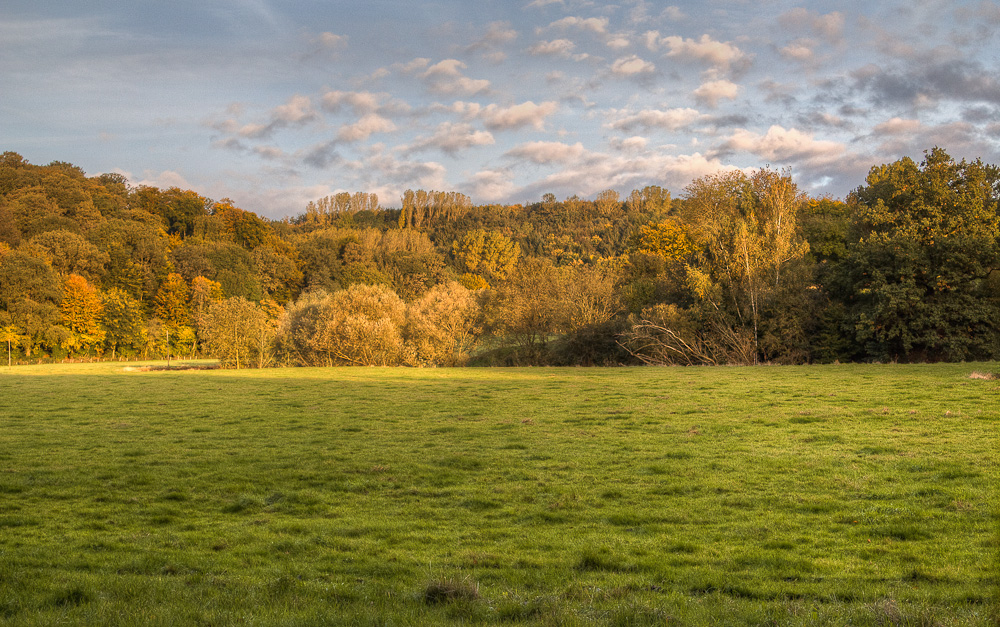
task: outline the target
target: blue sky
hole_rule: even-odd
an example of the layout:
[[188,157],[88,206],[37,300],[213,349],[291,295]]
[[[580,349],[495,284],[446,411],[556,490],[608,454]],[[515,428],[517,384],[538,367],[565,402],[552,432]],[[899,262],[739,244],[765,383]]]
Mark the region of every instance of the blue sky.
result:
[[582,0],[522,0],[502,3],[401,0],[338,1],[302,0],[138,0],[134,2],[5,0],[0,18],[0,150],[14,150],[35,164],[69,160],[89,173],[124,172],[134,184],[186,187],[270,217],[300,214],[308,201],[339,191],[377,192],[384,206],[397,206],[405,188],[461,191],[477,202],[533,202],[546,193],[591,197],[609,187],[622,193],[654,183],[679,196],[692,179],[726,168],[788,167],[804,191],[841,197],[862,183],[869,167],[941,145],[954,156],[1000,163],[999,2],[984,1],[831,2],[737,1],[599,3]]

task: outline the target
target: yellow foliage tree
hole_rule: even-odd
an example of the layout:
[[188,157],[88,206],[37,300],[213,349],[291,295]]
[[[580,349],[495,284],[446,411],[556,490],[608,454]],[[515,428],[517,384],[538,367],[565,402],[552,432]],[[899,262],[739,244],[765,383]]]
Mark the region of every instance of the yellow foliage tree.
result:
[[19,329],[12,325],[8,325],[0,328],[0,342],[3,342],[7,344],[8,367],[11,366],[11,358],[12,348],[18,346],[23,336],[19,333]]
[[175,328],[186,325],[189,319],[187,304],[189,295],[189,289],[183,277],[177,273],[170,273],[160,286],[157,292],[155,300],[156,304],[155,309],[155,314],[169,326]]
[[60,308],[63,324],[73,335],[62,343],[68,351],[87,350],[100,344],[104,340],[105,332],[101,325],[101,316],[103,309],[102,299],[97,289],[80,275],[70,274],[64,282],[64,293]]
[[808,243],[802,238],[797,222],[797,213],[806,201],[788,172],[778,172],[765,168],[748,175],[740,170],[702,177],[687,187],[683,210],[685,221],[693,227],[703,252],[701,263],[688,267],[688,279],[694,293],[701,299],[709,301],[716,311],[731,307],[739,324],[749,328],[753,341],[755,362],[758,347],[759,329],[763,303],[780,285],[782,268],[789,262],[802,257],[808,252]]
[[514,270],[521,253],[519,245],[500,232],[476,229],[468,232],[462,240],[453,243],[453,253],[461,269],[466,273],[478,275],[487,283],[506,280]]
[[647,254],[660,256],[667,261],[687,261],[691,255],[697,251],[697,246],[682,223],[674,219],[668,219],[660,223],[641,226],[639,232],[635,238],[635,247],[637,251]]
[[431,364],[450,366],[464,364],[476,343],[481,330],[479,304],[474,293],[456,282],[434,286],[409,306],[407,313],[407,339],[412,349],[414,360],[420,365]]

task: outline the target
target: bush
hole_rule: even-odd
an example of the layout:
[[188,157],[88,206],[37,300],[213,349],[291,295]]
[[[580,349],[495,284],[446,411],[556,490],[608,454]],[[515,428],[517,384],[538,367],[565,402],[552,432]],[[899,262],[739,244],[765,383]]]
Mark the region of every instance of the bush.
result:
[[433,287],[409,307],[407,319],[407,338],[413,363],[420,365],[436,365],[451,366],[464,364],[477,343],[481,329],[479,304],[475,294],[458,283],[453,282]]
[[319,293],[304,297],[290,307],[281,321],[277,344],[282,360],[303,365],[351,365],[386,366],[403,364],[406,356],[403,341],[402,331],[405,320],[405,303],[387,286],[357,284],[331,295]]

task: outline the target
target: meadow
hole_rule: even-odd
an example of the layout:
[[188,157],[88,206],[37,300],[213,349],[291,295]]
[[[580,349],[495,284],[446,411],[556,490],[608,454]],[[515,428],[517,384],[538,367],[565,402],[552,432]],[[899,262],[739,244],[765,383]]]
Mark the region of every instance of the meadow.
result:
[[863,365],[716,368],[320,369],[139,371],[107,363],[0,368],[0,625],[406,625],[461,624],[572,625],[994,625],[997,587],[1000,381],[970,378],[972,372],[1000,372],[999,364]]

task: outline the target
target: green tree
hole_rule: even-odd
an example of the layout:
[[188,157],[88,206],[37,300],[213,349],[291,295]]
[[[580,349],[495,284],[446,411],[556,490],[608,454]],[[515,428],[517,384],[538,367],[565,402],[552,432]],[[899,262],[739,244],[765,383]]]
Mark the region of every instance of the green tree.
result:
[[124,351],[137,351],[141,349],[143,343],[144,321],[143,309],[141,303],[123,290],[117,288],[113,288],[104,294],[101,318],[101,323],[105,331],[105,346],[110,349],[112,359],[116,358],[118,354]]
[[168,273],[168,251],[169,239],[162,227],[161,219],[144,211],[135,211],[103,222],[87,234],[88,239],[109,257],[102,283],[105,290],[115,287],[125,290],[142,302],[150,302],[155,295],[160,278]]
[[271,230],[265,222],[254,213],[235,207],[230,199],[225,199],[214,204],[212,210],[214,216],[221,219],[225,226],[226,231],[235,243],[248,250],[252,250],[266,243],[271,235]]
[[252,251],[253,262],[264,295],[280,303],[287,303],[297,294],[303,279],[303,274],[291,258],[270,246],[260,246]]
[[206,327],[208,311],[212,303],[224,299],[221,284],[201,276],[197,276],[191,282],[190,299],[188,305],[191,323],[200,337],[202,329]]
[[997,213],[998,170],[979,161],[955,161],[941,148],[933,148],[919,165],[909,158],[872,168],[864,184],[852,193],[848,201],[854,206],[853,223],[857,237],[841,266],[839,296],[848,303],[854,335],[868,358],[902,360],[956,360],[1000,357],[1000,296],[989,282],[1000,267],[1000,218]]
[[78,231],[80,227],[65,216],[65,212],[56,201],[49,197],[44,188],[40,186],[34,186],[18,189],[7,196],[3,201],[21,235],[29,238],[45,231],[62,228]]
[[110,260],[109,256],[79,234],[65,230],[55,230],[42,233],[31,238],[30,244],[41,249],[54,269],[62,275],[76,274],[84,276],[90,280],[98,280],[105,274],[105,266]]
[[165,223],[167,232],[183,237],[192,235],[198,218],[208,215],[208,211],[211,201],[190,190],[183,190],[176,187],[172,187],[164,191],[155,187],[141,186],[131,192],[132,206],[161,217]]
[[308,366],[321,366],[332,365],[332,357],[324,353],[321,346],[317,346],[315,340],[323,309],[326,307],[331,297],[324,291],[316,291],[303,294],[286,308],[279,322],[276,340],[278,358],[285,364]]

